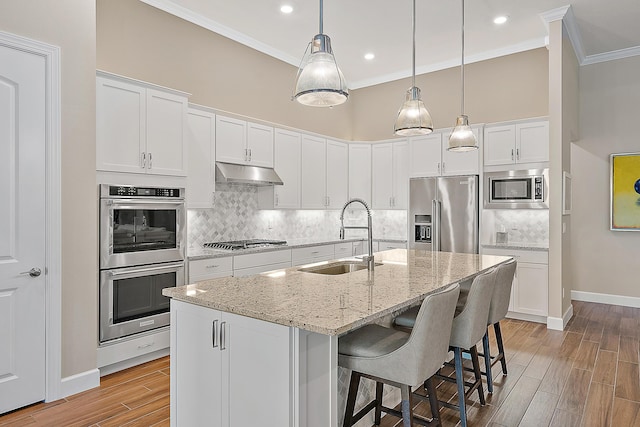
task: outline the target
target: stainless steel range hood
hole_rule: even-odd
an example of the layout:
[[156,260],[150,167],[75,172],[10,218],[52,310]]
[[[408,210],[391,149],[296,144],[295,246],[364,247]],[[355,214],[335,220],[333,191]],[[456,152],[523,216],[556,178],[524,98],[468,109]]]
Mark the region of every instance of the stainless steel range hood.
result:
[[216,162],[216,182],[235,184],[248,184],[260,186],[277,185],[283,185],[283,182],[273,168],[235,164],[220,162]]

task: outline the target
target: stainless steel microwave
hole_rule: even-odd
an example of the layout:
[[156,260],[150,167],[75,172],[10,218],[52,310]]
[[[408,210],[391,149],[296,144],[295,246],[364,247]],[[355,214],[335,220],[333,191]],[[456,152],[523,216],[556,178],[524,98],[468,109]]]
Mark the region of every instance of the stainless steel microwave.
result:
[[485,199],[484,203],[484,207],[488,209],[548,209],[548,169],[532,169],[528,170],[520,170],[485,173],[485,180],[487,184],[484,190]]

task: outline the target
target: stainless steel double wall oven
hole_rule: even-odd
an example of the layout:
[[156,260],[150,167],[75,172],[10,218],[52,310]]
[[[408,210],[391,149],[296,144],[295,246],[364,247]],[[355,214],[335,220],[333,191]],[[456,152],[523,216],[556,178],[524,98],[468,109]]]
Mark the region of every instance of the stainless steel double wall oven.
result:
[[169,299],[162,295],[162,288],[184,285],[184,278],[186,214],[183,188],[162,188],[108,185],[102,184],[99,189],[100,193],[100,282],[99,335],[101,343],[169,325]]

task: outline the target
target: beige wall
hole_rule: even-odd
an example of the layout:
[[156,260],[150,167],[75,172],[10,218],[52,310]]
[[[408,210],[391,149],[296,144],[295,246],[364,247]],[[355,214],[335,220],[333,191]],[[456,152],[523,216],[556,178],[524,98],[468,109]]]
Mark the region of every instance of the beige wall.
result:
[[[547,115],[549,106],[548,77],[548,49],[542,48],[476,63],[465,65],[465,111],[472,123],[486,123]],[[353,140],[378,140],[392,138],[394,122],[406,92],[412,81],[408,78],[353,91],[351,102],[353,109]],[[460,69],[458,67],[416,76],[416,85],[422,90],[422,98],[430,113],[436,128],[454,127],[456,118],[460,113]]]
[[61,47],[62,129],[61,177],[62,191],[62,377],[64,377],[96,368],[97,320],[97,207],[95,180],[95,5],[93,1],[79,0],[54,1],[30,0],[0,1],[0,30],[34,39]]
[[580,139],[572,148],[573,200],[572,227],[572,269],[574,280],[574,290],[634,297],[640,297],[639,279],[640,275],[640,232],[614,232],[609,230],[609,213],[610,153],[640,152],[640,140],[636,132],[630,130],[637,120],[640,95],[640,56],[630,58],[584,66],[580,70]]
[[[351,103],[347,103],[330,109],[306,107],[290,100],[297,69],[290,65],[145,4],[137,0],[97,0],[97,68],[191,93],[190,102],[204,105],[238,114],[340,138],[351,139]],[[308,41],[300,40],[301,56]]]

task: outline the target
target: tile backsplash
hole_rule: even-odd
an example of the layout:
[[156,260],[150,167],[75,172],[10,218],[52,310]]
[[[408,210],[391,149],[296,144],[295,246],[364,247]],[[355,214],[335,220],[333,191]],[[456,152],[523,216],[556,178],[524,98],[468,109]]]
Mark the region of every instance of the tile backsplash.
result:
[[[340,219],[340,210],[262,210],[258,209],[257,187],[238,185],[228,185],[217,183],[214,198],[214,206],[210,209],[190,209],[187,213],[187,238],[190,247],[198,247],[207,242],[258,238],[287,240],[302,238],[337,239],[339,235]],[[407,219],[405,210],[375,210],[373,214],[373,238],[406,239]],[[363,209],[349,208],[345,214],[345,225],[366,225],[366,213]],[[366,237],[366,230],[347,230],[346,237]]]
[[481,238],[482,243],[492,244],[496,243],[496,232],[504,232],[508,233],[508,242],[541,245],[548,245],[549,239],[549,211],[546,209],[513,209],[509,210],[483,210]]

